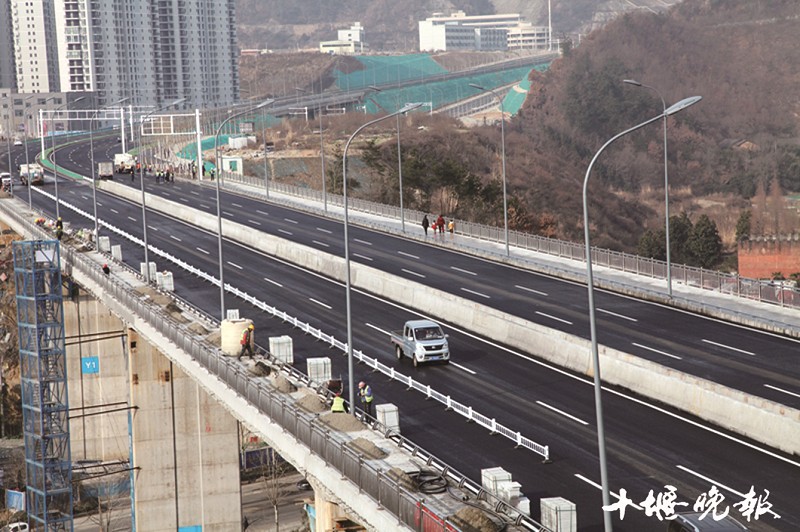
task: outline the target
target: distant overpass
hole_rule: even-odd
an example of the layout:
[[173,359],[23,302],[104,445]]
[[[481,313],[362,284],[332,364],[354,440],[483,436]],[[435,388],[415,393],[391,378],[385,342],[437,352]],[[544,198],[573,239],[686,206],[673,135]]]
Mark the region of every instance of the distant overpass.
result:
[[[486,98],[480,91],[468,87],[468,83],[475,78],[491,80],[491,75],[521,68],[547,65],[560,55],[556,53],[545,53],[517,58],[479,66],[468,70],[430,75],[420,79],[397,81],[377,85],[381,90],[393,95],[401,89],[422,88],[448,81],[467,80],[457,94],[453,93],[446,94],[432,93],[429,99],[442,105],[434,105],[432,111],[436,112],[439,107],[449,107],[457,102],[477,97]],[[295,116],[303,109],[307,110],[309,118],[316,117],[319,108],[323,109],[323,114],[331,114],[340,108],[351,110],[362,107],[368,95],[377,96],[368,86],[348,91],[326,91],[321,94],[310,94],[298,91],[296,95],[277,98],[268,111],[276,117]],[[495,84],[486,83],[491,89],[506,83]]]

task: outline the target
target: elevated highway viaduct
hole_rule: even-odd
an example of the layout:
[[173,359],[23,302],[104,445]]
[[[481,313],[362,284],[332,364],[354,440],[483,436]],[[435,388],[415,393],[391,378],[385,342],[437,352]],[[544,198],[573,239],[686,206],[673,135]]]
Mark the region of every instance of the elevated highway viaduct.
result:
[[[578,501],[581,523],[597,523],[599,493],[583,479],[593,480],[594,462],[591,394],[585,383],[577,379],[586,369],[560,373],[530,358],[513,345],[483,342],[484,337],[495,332],[484,326],[470,326],[483,332],[477,337],[462,333],[455,324],[460,320],[448,315],[445,325],[449,327],[455,351],[462,355],[458,363],[476,374],[441,367],[421,369],[417,374],[420,378],[460,399],[476,397],[489,413],[507,425],[525,428],[525,434],[552,447],[553,464],[532,467],[531,459],[519,458],[520,453],[497,443],[497,437],[487,441],[474,434],[465,439],[466,427],[437,413],[438,408],[416,400],[393,383],[380,384],[381,393],[400,398],[392,402],[402,403],[403,432],[431,449],[447,447],[458,468],[473,476],[478,466],[503,465],[522,481],[523,487],[542,495],[571,494]],[[736,437],[696,419],[678,419],[680,414],[668,405],[658,405],[659,413],[655,415],[651,407],[632,407],[630,403],[642,402],[642,397],[625,398],[620,395],[625,390],[608,388],[612,395],[607,400],[616,414],[608,418],[614,435],[616,487],[643,495],[668,483],[689,494],[688,499],[708,489],[709,479],[721,485],[764,484],[783,518],[777,525],[764,523],[765,529],[781,530],[793,517],[782,508],[793,506],[788,499],[780,503],[781,493],[794,493],[793,451],[783,452],[759,445],[748,438]],[[679,326],[681,333],[666,333],[662,331],[678,319],[661,314],[661,306],[636,310],[637,323],[610,315],[603,326],[620,335],[627,332],[649,337],[668,335],[669,349],[662,347],[659,351],[677,353],[683,356],[677,364],[699,364],[707,376],[716,380],[719,367],[740,381],[752,380],[751,375],[736,376],[745,370],[764,376],[774,373],[785,373],[784,389],[797,380],[789,366],[783,367],[792,349],[779,344],[790,340],[781,337],[754,338],[751,331],[735,329],[720,333],[720,337],[736,337],[734,344],[744,351],[775,354],[766,360],[743,353],[726,354],[711,346],[706,353],[681,337],[701,328],[708,332],[715,321],[692,326],[699,317],[691,316]],[[302,273],[255,250],[257,246],[252,242],[243,248],[226,241],[225,256],[232,264],[249,266],[249,271],[239,272],[235,266],[227,267],[226,280],[233,286],[265,285],[252,290],[259,298],[307,316],[307,321],[331,331],[341,331],[341,288],[318,276]],[[341,236],[337,224],[315,217],[302,219],[296,211],[287,211],[274,204],[253,204],[251,199],[226,195],[225,200],[233,217],[242,214],[261,225],[251,224],[248,233],[259,231],[258,239],[287,252],[300,249],[299,243],[303,238],[313,245],[310,253],[334,278],[337,274],[336,259],[322,255],[330,252],[335,258]],[[452,269],[446,246],[440,244],[414,249],[391,237],[367,231],[356,236],[366,243],[359,253],[373,260],[361,259],[364,263],[383,261],[396,267],[425,275],[427,280],[440,276],[451,283],[475,276]],[[381,330],[390,328],[424,305],[428,290],[417,287],[404,293],[414,295],[412,308],[397,308],[361,294],[357,294],[355,342],[359,349],[373,353],[387,363],[391,356]],[[201,218],[181,211],[178,216],[161,218],[153,211],[153,228],[169,228],[168,234],[151,233],[152,246],[172,250],[206,272],[216,272],[214,257],[205,256],[215,245],[213,236],[198,230]],[[556,314],[556,303],[544,303],[552,306],[538,312],[576,323],[580,314],[579,295],[573,295],[569,284],[554,288],[537,284],[548,280],[512,280],[510,269],[498,275],[496,263],[484,270],[474,264],[452,263],[458,269],[482,273],[478,281],[461,286],[486,294],[495,277],[500,277],[507,290],[509,283],[535,289],[546,294],[557,293],[568,313]],[[197,305],[215,314],[216,289],[192,276],[176,272],[178,291]],[[173,189],[149,187],[148,205],[156,206],[156,194],[167,192],[176,203],[211,210],[214,204],[202,198],[203,190],[186,183],[177,183]],[[137,207],[103,195],[102,200],[109,221],[135,232]],[[566,338],[572,329],[564,322],[562,333],[554,335],[553,350],[579,357],[585,347],[571,347]],[[449,310],[478,308],[475,302],[487,298],[467,295],[466,301],[447,299],[435,309],[438,317]],[[618,529],[640,530],[652,521],[628,514]],[[523,298],[489,292],[492,297],[488,304],[479,308],[492,307]],[[64,197],[81,203],[88,213],[86,188],[75,185],[74,193]],[[634,301],[625,299],[620,305],[603,307],[619,316],[629,313]],[[141,252],[125,244],[125,256],[133,265],[142,260]],[[421,269],[413,265],[414,259],[405,255],[425,256],[434,266]],[[637,326],[649,314],[654,321],[647,333],[636,333]],[[292,241],[282,247],[263,236],[270,232]],[[525,299],[524,304],[535,308],[547,298]],[[363,281],[373,278],[388,282],[375,272],[364,273]],[[256,270],[260,276],[279,283],[257,282],[252,274]],[[258,327],[278,331],[281,326],[269,322]],[[193,226],[182,228],[177,218],[190,220]],[[573,417],[565,417],[549,409],[553,406]],[[40,203],[43,209],[52,208],[52,199]],[[692,392],[695,398],[704,398],[701,388]],[[688,351],[671,351],[681,344],[686,344]],[[506,329],[498,331],[508,339],[514,338]],[[675,381],[685,379],[678,373],[669,373]],[[174,215],[179,212],[174,204],[166,208]],[[792,430],[792,419],[781,430]],[[336,357],[333,364],[341,368],[342,360]],[[790,396],[782,406],[792,408]],[[767,486],[772,480],[780,484],[778,488]],[[382,243],[388,250],[373,251]],[[754,341],[763,346],[756,349],[749,344]],[[326,243],[329,247],[313,244],[313,240]],[[525,316],[530,322],[535,319],[529,311]],[[318,352],[319,347],[310,346],[308,352]],[[311,302],[311,297],[331,308]],[[419,279],[417,275],[406,273],[405,277]],[[529,335],[537,331],[525,325]],[[755,410],[768,410],[765,403]],[[225,223],[226,234],[233,225]],[[702,406],[720,402],[713,399]],[[537,313],[538,319],[550,319]],[[745,492],[749,485],[736,491]],[[507,318],[504,327],[513,321]],[[441,442],[444,433],[448,442]],[[369,291],[380,292],[373,286]],[[790,442],[796,438],[782,438]],[[615,319],[626,325],[615,324]]]

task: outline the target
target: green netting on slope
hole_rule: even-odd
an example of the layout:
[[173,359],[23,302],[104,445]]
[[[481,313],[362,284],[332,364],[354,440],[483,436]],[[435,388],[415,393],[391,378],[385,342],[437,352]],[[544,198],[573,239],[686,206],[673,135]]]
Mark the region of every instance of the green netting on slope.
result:
[[449,72],[427,54],[413,54],[400,56],[355,56],[355,58],[364,65],[364,69],[349,73],[344,73],[336,69],[336,84],[340,90],[347,90],[365,88],[371,85],[382,85],[399,81],[418,80],[424,83],[425,77]]
[[[196,142],[192,142],[179,151],[177,155],[182,158],[186,159],[195,160],[196,158]],[[214,137],[201,139],[201,148],[204,152],[209,151],[213,151],[215,147],[215,141]],[[221,134],[219,137],[219,147],[227,144],[229,136]]]
[[430,110],[427,106],[427,102],[433,102],[433,109],[479,94],[481,90],[468,86],[472,83],[489,88],[493,88],[510,84],[527,76],[532,68],[526,66],[499,72],[477,75],[446,81],[433,82],[417,86],[383,90],[383,91],[370,93],[366,103],[367,113],[388,112],[396,111],[398,103],[401,107],[406,103],[415,102],[426,102],[425,107],[420,110]]
[[[237,131],[240,123],[251,123],[256,132],[259,132],[265,128],[281,123],[282,119],[271,115],[257,115],[255,116],[245,116],[231,121],[224,126],[225,132],[221,132],[219,136],[219,146],[226,145],[230,136],[239,136],[239,133],[229,133],[232,131]],[[191,142],[177,153],[178,156],[185,159],[196,160],[196,142]],[[215,140],[213,136],[201,139],[201,148],[204,152],[214,150]],[[214,168],[213,162],[206,162],[203,166],[207,169]],[[217,124],[212,124],[209,129],[212,135],[218,126]]]
[[517,113],[524,103],[530,89],[529,70],[519,83],[510,89],[503,100],[503,109],[512,116]]

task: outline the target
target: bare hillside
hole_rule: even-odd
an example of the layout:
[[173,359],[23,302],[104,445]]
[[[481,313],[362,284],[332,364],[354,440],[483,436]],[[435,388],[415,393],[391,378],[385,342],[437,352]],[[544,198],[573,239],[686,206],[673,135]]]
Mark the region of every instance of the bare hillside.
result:
[[[366,40],[373,51],[404,52],[418,50],[418,22],[436,12],[449,13],[460,9],[473,16],[497,13],[521,13],[530,22],[543,25],[548,23],[548,0],[409,0],[405,2],[386,0],[351,0],[347,2],[331,2],[327,0],[237,0],[239,44],[243,48],[265,48],[279,50],[316,49],[319,41],[335,39],[337,30],[348,27],[357,20],[366,28]],[[604,25],[622,13],[634,11],[660,12],[677,3],[677,0],[551,0],[554,37],[585,35]]]

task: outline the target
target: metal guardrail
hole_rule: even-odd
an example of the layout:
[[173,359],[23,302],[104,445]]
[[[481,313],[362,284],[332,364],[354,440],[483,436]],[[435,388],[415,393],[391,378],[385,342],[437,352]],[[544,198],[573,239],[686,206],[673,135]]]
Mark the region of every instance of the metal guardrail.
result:
[[[412,530],[430,532],[459,532],[459,528],[444,517],[438,516],[422,498],[404,488],[382,469],[364,461],[360,454],[348,447],[345,440],[316,421],[317,415],[302,409],[291,396],[276,390],[259,378],[255,378],[239,363],[222,353],[220,349],[199,338],[185,326],[164,313],[163,309],[121,283],[112,276],[105,275],[89,258],[69,246],[61,246],[61,257],[68,273],[77,268],[111,296],[148,323],[204,367],[210,374],[244,398],[323,459]],[[437,470],[458,486],[492,503],[496,511],[502,511],[519,526],[537,532],[547,530],[539,524],[521,514],[504,502],[487,493],[469,479],[430,453],[397,434],[381,426],[385,435],[413,454],[425,460],[427,466]],[[28,220],[19,212],[9,208],[7,202],[0,201],[0,212],[24,226],[35,239],[52,239],[52,235]],[[281,368],[303,384],[312,385],[307,376],[288,366]],[[314,329],[283,313],[289,323],[293,321],[312,334]],[[329,341],[341,348],[344,344],[320,332],[320,339]]]
[[[671,267],[672,281],[685,285],[787,308],[800,309],[800,288],[794,288],[775,282],[741,277],[737,274],[732,274],[672,263]],[[667,266],[665,261],[595,247],[591,249],[593,265],[666,281]],[[511,230],[509,234],[509,246],[585,263],[585,245]],[[503,228],[459,220],[455,220],[455,233],[477,239],[497,243],[505,243]],[[400,220],[401,216],[399,207],[348,197],[348,208],[368,214]],[[269,190],[320,203],[324,200],[321,191],[269,181]],[[265,188],[264,180],[251,176],[224,173],[222,185],[227,181]],[[424,215],[429,213],[404,208],[403,214],[406,222],[416,227]],[[326,198],[329,205],[343,207],[343,198],[339,195],[328,193]]]

